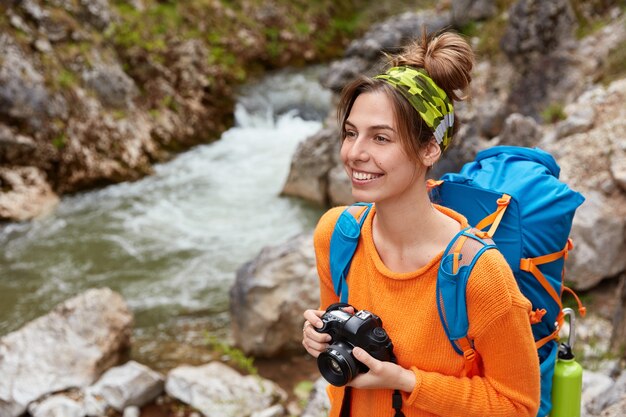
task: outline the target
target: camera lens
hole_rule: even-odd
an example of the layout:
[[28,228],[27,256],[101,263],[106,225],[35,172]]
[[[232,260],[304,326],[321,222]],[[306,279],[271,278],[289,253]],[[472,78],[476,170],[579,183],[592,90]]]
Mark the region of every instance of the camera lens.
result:
[[352,346],[342,342],[338,342],[328,347],[326,351],[321,353],[317,359],[318,367],[323,377],[331,384],[337,386],[343,386],[353,379],[358,373],[357,363],[352,354]]
[[341,375],[342,373],[341,367],[337,361],[337,360],[334,359],[333,358],[329,359],[329,361],[330,366],[329,369],[334,373],[338,375]]

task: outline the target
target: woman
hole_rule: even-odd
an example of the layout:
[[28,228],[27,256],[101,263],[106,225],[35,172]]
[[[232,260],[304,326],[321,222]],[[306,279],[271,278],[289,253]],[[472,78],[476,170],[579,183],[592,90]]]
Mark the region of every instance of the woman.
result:
[[[437,272],[444,249],[459,230],[467,226],[467,220],[458,213],[431,203],[425,181],[426,174],[447,148],[457,128],[454,118],[453,101],[463,99],[456,94],[469,86],[474,53],[464,39],[455,33],[444,33],[435,37],[426,36],[392,59],[389,71],[373,78],[360,77],[344,89],[338,109],[339,122],[342,129],[341,159],[352,182],[354,200],[375,203],[365,220],[347,280],[350,291],[349,303],[359,310],[368,310],[379,316],[393,343],[397,363],[377,361],[357,346],[352,355],[371,370],[352,379],[349,403],[350,415],[360,417],[393,416],[392,393],[398,389],[402,395],[405,416],[535,416],[539,405],[539,365],[529,321],[530,303],[519,291],[509,266],[498,251],[490,250],[484,253],[473,268],[467,287],[467,302],[470,327],[468,335],[480,357],[479,365],[468,375],[465,370],[465,360],[452,349],[439,318],[435,296]],[[324,309],[339,300],[333,289],[329,267],[329,246],[334,224],[345,207],[337,207],[328,211],[319,221],[314,238],[320,284],[321,308],[304,312],[303,346],[315,358],[328,347],[330,336],[312,329],[321,327]],[[344,387],[329,386],[331,417],[339,416],[344,398]]]

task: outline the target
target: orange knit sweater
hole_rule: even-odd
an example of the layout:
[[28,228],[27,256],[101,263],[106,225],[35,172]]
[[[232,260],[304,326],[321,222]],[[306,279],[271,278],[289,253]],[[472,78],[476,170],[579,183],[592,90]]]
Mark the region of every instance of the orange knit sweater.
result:
[[[393,342],[399,365],[415,373],[416,383],[412,393],[403,393],[403,411],[407,417],[428,416],[494,417],[498,416],[535,417],[538,409],[540,396],[539,365],[529,322],[530,303],[520,292],[507,262],[498,251],[490,250],[484,253],[473,268],[467,287],[467,302],[470,327],[468,333],[482,359],[482,373],[471,378],[463,377],[464,359],[454,351],[445,334],[439,318],[435,299],[437,272],[442,253],[418,270],[406,273],[394,273],[384,265],[377,252],[372,239],[372,220],[376,212],[373,207],[365,221],[347,280],[349,287],[349,303],[359,310],[366,309],[378,315]],[[329,266],[329,246],[334,224],[345,207],[335,207],[322,216],[315,231],[314,240],[318,271],[320,279],[321,309],[339,300],[333,289]],[[352,402],[352,417],[392,417],[394,412],[391,405],[392,391],[383,389],[353,389]],[[339,417],[344,388],[329,386],[328,392],[331,400],[330,417]],[[441,211],[460,223],[460,228],[467,226],[467,219],[452,210],[436,206]]]

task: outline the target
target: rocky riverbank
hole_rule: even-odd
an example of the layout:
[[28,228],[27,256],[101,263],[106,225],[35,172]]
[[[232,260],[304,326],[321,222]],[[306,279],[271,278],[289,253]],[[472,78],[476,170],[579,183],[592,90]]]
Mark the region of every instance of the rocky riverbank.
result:
[[146,0],[121,1],[95,0],[68,1],[18,0],[0,2],[0,189],[0,221],[24,221],[51,211],[61,195],[118,182],[134,180],[151,173],[153,165],[197,144],[211,142],[233,123],[233,107],[238,85],[272,69],[322,62],[339,55],[350,38],[361,32],[369,20],[390,14],[396,9],[368,0],[339,3],[327,0],[316,2],[314,7],[283,0],[230,2],[215,0],[168,1]]
[[[553,153],[562,169],[561,178],[588,198],[576,216],[572,233],[576,246],[567,263],[567,278],[584,296],[590,314],[578,323],[577,357],[584,366],[583,416],[611,416],[626,415],[626,375],[623,357],[626,266],[622,253],[626,247],[625,184],[626,121],[623,104],[626,100],[626,25],[623,5],[617,1],[592,2],[523,0],[506,2],[459,0],[444,8],[403,15],[380,23],[347,47],[345,56],[332,65],[324,83],[337,90],[357,70],[374,71],[379,65],[380,51],[389,50],[420,32],[423,23],[434,29],[451,25],[466,32],[479,52],[472,101],[458,108],[464,124],[459,136],[459,146],[434,174],[458,167],[482,148],[498,144],[537,145]],[[312,390],[314,379],[303,385],[285,382],[279,364],[295,367],[302,364],[289,355],[301,355],[301,310],[318,304],[316,275],[310,232],[267,248],[239,269],[231,294],[232,333],[236,345],[209,351],[212,359],[200,364],[186,364],[184,359],[170,369],[153,370],[126,359],[132,315],[119,295],[107,290],[93,290],[63,304],[43,320],[32,322],[0,339],[0,374],[12,376],[0,380],[0,415],[13,417],[26,410],[35,417],[56,415],[125,415],[182,416],[193,415],[324,416],[323,380]],[[0,147],[0,155],[13,161],[30,161],[34,155],[57,155],[40,166],[17,163],[1,169],[5,201],[42,205],[33,197],[20,198],[13,190],[32,190],[32,184],[48,184],[52,195],[61,192],[43,174],[80,154],[91,162],[102,164],[97,144],[117,150],[119,135],[97,140],[107,122],[112,133],[122,125],[127,133],[146,117],[153,117],[149,137],[163,131],[171,139],[175,127],[191,126],[186,136],[192,144],[206,121],[194,120],[196,105],[216,93],[183,70],[205,68],[187,54],[200,45],[192,40],[178,43],[176,59],[127,61],[142,70],[173,71],[172,80],[148,85],[158,93],[158,113],[145,106],[129,117],[117,112],[114,104],[101,119],[102,99],[82,74],[72,96],[91,120],[50,126],[47,139],[39,139],[38,132],[14,106],[0,120],[10,140]],[[349,203],[349,195],[336,160],[337,129],[332,123],[305,142],[295,156],[284,192],[323,204]],[[47,84],[23,52],[0,60],[0,80],[17,65],[29,82],[13,84],[12,91],[30,91],[22,101],[35,109],[43,108],[36,99]],[[46,42],[37,42],[40,33],[64,32],[44,28],[51,17],[38,14],[37,1],[13,2],[8,16],[13,26],[26,22],[27,44],[47,50]],[[151,147],[139,141],[119,149],[121,155],[135,157]],[[81,142],[80,135],[53,142],[57,131],[93,133],[92,142]],[[224,365],[244,367],[252,357],[269,357],[263,365],[238,373]],[[87,3],[54,1],[50,3],[83,11]],[[80,178],[92,178],[78,170],[67,184],[91,185]],[[17,42],[2,35],[0,45],[16,44],[5,50],[22,52]],[[142,93],[120,87],[122,100],[127,93],[141,104]],[[103,172],[116,173],[115,164],[104,164]],[[40,122],[49,120],[50,114],[34,112]],[[157,149],[168,152],[170,142],[163,140]],[[79,358],[80,367],[70,367],[69,358]],[[71,76],[58,78],[59,85],[71,82]],[[256,370],[266,378],[247,378]],[[118,178],[111,174],[100,178],[105,182]],[[149,2],[132,2],[134,10]],[[165,99],[166,91],[176,91],[172,99]],[[43,202],[49,193],[36,192]],[[225,391],[229,401],[220,403]],[[237,386],[223,391],[233,381]],[[55,152],[53,143],[63,144]],[[40,149],[36,143],[49,143]]]

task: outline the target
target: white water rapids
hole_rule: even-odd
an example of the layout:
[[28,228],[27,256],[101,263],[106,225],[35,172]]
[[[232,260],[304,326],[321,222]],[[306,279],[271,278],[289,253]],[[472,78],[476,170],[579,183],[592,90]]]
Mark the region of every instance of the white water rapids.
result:
[[0,232],[0,336],[47,312],[60,302],[91,287],[109,287],[122,294],[135,314],[135,355],[147,362],[170,361],[176,346],[192,341],[198,342],[197,336],[204,333],[225,336],[228,332],[228,292],[238,267],[256,256],[262,247],[281,243],[293,235],[313,227],[322,210],[295,199],[279,197],[295,149],[300,141],[319,130],[330,106],[330,93],[317,83],[317,69],[302,72],[276,74],[244,89],[236,110],[236,125],[214,143],[197,147],[155,168],[155,175],[132,183],[123,183],[65,198],[50,216],[28,223],[7,225]]

